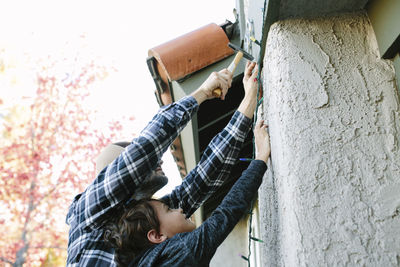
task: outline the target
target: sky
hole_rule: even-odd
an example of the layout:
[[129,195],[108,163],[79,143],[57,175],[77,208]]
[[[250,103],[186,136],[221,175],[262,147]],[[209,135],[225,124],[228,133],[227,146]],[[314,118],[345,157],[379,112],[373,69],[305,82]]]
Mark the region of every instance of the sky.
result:
[[[27,53],[39,57],[61,52],[68,54],[86,56],[85,52],[96,58],[102,63],[115,66],[118,71],[110,75],[103,83],[99,84],[87,104],[97,109],[99,118],[105,121],[132,116],[136,117],[132,126],[132,133],[138,133],[147,123],[157,111],[159,107],[154,94],[155,87],[146,63],[147,51],[151,48],[187,33],[210,23],[222,24],[227,19],[234,22],[233,10],[235,6],[235,0],[178,0],[112,1],[72,0],[66,1],[46,0],[24,1],[0,0],[0,55],[5,56],[12,54],[16,65],[21,65]],[[0,83],[1,98],[11,101],[19,101],[21,96],[28,93],[26,89],[31,81],[23,77],[31,71],[29,66],[20,66],[17,74],[20,85],[11,90],[5,89],[4,83]],[[180,176],[171,155],[168,151],[163,159],[163,168],[170,181],[157,196],[167,193],[180,183]],[[85,36],[84,48],[80,47],[81,36]]]

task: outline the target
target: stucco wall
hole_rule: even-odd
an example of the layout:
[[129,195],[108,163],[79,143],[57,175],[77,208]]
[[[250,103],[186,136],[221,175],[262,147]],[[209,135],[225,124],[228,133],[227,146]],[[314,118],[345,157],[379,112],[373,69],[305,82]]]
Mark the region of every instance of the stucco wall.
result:
[[228,236],[224,242],[219,246],[215,254],[210,263],[210,267],[222,267],[226,266],[235,267],[247,267],[247,262],[243,260],[239,257],[239,254],[247,255],[248,251],[248,239],[247,235],[248,231],[247,226],[247,220],[242,219],[239,222]]
[[264,115],[270,126],[272,150],[272,165],[260,190],[260,209],[262,225],[262,237],[266,244],[263,249],[264,266],[400,266],[400,131],[399,98],[395,83],[395,76],[392,62],[379,59],[374,33],[366,15],[358,13],[310,20],[301,19],[280,21],[272,26],[268,37],[263,71],[264,79]]

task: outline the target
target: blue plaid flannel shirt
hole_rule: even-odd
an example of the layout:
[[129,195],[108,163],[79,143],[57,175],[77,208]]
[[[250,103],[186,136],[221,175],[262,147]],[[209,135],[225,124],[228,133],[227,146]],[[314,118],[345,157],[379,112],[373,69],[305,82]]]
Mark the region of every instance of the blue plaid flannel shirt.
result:
[[[114,250],[103,241],[104,223],[113,213],[114,209],[118,209],[128,201],[134,193],[136,188],[143,182],[144,177],[155,169],[163,154],[189,121],[198,109],[198,103],[193,97],[188,96],[170,105],[161,108],[151,121],[140,134],[121,154],[118,158],[105,168],[87,188],[84,192],[75,197],[70,207],[65,221],[70,227],[69,234],[67,266],[116,266],[114,259]],[[172,208],[181,207],[188,216],[192,215],[222,184],[229,175],[232,165],[236,163],[239,152],[247,134],[251,127],[251,120],[237,110],[228,124],[209,144],[197,166],[186,176],[181,185],[163,198]]]

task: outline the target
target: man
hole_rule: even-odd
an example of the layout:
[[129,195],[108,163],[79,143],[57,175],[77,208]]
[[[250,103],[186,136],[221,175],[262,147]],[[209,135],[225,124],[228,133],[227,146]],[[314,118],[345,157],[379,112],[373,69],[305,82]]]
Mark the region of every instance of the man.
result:
[[[212,73],[206,81],[195,91],[190,95],[170,105],[162,107],[141,133],[110,163],[100,171],[96,178],[83,193],[77,195],[70,206],[66,221],[70,225],[67,266],[115,266],[114,249],[104,241],[104,234],[108,224],[117,221],[131,201],[138,194],[138,190],[145,194],[153,194],[142,186],[148,181],[155,180],[158,185],[165,183],[160,165],[160,159],[169,146],[187,124],[202,102],[214,98],[212,91],[217,88],[222,88],[221,100],[224,99],[232,80],[232,75],[227,69]],[[218,188],[229,175],[232,165],[236,162],[240,149],[251,126],[251,120],[256,104],[257,85],[256,80],[258,70],[256,64],[248,62],[243,80],[245,91],[245,95],[238,109],[227,126],[210,144],[204,153],[198,165],[187,175],[181,186],[177,187],[167,198],[171,208],[182,208],[188,218],[197,209]]]

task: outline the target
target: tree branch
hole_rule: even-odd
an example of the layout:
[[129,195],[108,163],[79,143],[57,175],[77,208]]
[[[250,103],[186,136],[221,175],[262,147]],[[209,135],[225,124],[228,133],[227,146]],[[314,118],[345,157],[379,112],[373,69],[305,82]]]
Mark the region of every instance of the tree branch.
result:
[[11,262],[11,260],[5,258],[0,256],[0,261],[7,263],[10,263],[8,264],[12,265],[15,263]]

